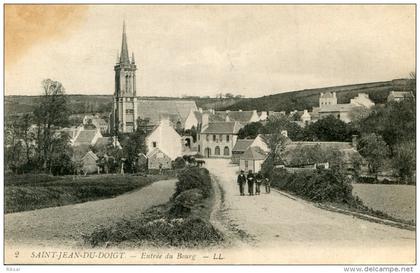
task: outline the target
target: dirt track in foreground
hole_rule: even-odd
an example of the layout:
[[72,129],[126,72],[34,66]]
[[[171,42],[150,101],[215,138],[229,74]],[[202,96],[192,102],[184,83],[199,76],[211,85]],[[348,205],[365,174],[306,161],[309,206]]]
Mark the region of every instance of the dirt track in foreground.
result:
[[5,242],[10,245],[15,244],[19,245],[46,246],[64,246],[71,247],[80,245],[82,241],[82,234],[87,234],[93,230],[97,225],[109,225],[124,217],[128,217],[139,213],[151,207],[167,202],[175,190],[176,179],[157,181],[150,185],[135,191],[112,198],[59,207],[54,207],[30,211],[7,214],[5,216]]
[[[372,257],[371,262],[387,262],[415,261],[415,232],[370,222],[342,214],[328,211],[315,207],[311,203],[297,198],[292,199],[276,191],[267,194],[263,193],[259,196],[240,196],[236,180],[237,165],[231,165],[228,160],[216,159],[208,159],[205,166],[217,180],[224,192],[224,205],[223,214],[226,220],[225,225],[233,226],[249,235],[253,240],[249,247],[262,248],[280,248],[288,252],[289,256],[293,248],[313,249],[315,251],[321,251],[332,257],[344,249],[358,255],[362,254],[367,258]],[[278,250],[280,258],[283,250]]]

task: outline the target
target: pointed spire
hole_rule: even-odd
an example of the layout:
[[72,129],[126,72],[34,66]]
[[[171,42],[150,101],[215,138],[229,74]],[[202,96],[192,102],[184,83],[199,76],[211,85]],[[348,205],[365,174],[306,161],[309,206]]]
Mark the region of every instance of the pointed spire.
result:
[[132,64],[135,64],[135,61],[134,52],[132,52],[132,56],[131,61]]
[[126,32],[125,21],[124,19],[123,26],[122,43],[120,59],[120,63],[125,64],[130,64],[128,49]]

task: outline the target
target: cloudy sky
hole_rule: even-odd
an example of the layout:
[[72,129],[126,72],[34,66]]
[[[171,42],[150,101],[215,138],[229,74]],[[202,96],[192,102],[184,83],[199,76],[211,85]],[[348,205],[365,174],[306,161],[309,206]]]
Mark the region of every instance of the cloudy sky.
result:
[[5,60],[6,64],[6,95],[39,95],[41,79],[50,78],[62,82],[69,94],[114,94],[114,67],[121,44],[122,21],[126,21],[129,51],[134,53],[138,67],[137,76],[137,91],[139,95],[175,96],[186,95],[214,96],[218,92],[239,94],[252,97],[300,89],[387,80],[406,77],[415,69],[415,7],[394,5],[340,6],[269,5],[263,6],[113,6],[109,5],[87,6],[25,6],[7,5],[6,12]]

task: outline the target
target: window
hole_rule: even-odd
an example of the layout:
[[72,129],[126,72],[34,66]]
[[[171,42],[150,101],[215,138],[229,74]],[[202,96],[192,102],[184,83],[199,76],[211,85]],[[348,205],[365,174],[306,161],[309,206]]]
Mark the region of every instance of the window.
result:
[[215,149],[215,155],[220,155],[220,150],[219,146],[216,146]]
[[225,146],[224,149],[224,156],[229,156],[230,155],[229,151],[229,147]]
[[246,159],[244,163],[245,163],[245,169],[249,168],[248,167],[248,161]]
[[201,148],[199,144],[198,146],[198,152],[200,153],[201,152]]
[[206,135],[206,140],[208,143],[209,139],[209,135]]
[[134,109],[126,109],[126,114],[133,114],[134,113]]
[[158,147],[157,146],[157,143],[156,142],[152,142],[153,149],[154,148]]
[[226,135],[226,141],[229,142],[230,140],[230,135]]
[[215,143],[216,139],[216,135],[213,135],[213,140]]
[[200,134],[197,134],[197,139],[199,142],[200,138]]
[[223,135],[219,135],[219,141],[223,141]]

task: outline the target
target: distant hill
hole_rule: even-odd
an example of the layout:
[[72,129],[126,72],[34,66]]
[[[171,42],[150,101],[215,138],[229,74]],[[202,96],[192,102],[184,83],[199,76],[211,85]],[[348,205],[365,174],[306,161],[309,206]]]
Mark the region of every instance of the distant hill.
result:
[[[112,108],[112,95],[68,95],[69,102],[71,107],[72,114],[85,113],[109,113]],[[40,96],[5,96],[4,104],[5,108],[5,113],[8,115],[14,115],[23,113],[32,112],[36,104],[39,103]],[[206,109],[211,108],[218,109],[228,107],[240,101],[240,98],[217,98],[197,97],[192,97],[183,98],[165,97],[142,97],[142,99],[176,100],[194,100],[198,106]]]
[[367,93],[372,100],[377,104],[385,103],[390,92],[391,91],[403,91],[408,90],[410,79],[397,79],[391,81],[367,83],[341,86],[311,89],[307,89],[282,93],[256,98],[246,98],[221,110],[241,110],[251,110],[256,109],[259,111],[284,111],[289,112],[295,110],[311,109],[315,107],[319,106],[319,94],[322,92],[337,92],[338,103],[349,103],[351,98],[354,98],[359,93]]
[[[184,98],[164,97],[142,97],[142,99],[179,100],[194,100],[198,106],[205,109],[228,110],[252,110],[256,109],[259,111],[288,111],[309,109],[318,106],[319,93],[328,91],[337,93],[338,103],[347,103],[359,93],[363,92],[369,94],[369,97],[376,103],[385,103],[388,95],[390,91],[402,91],[407,90],[410,79],[399,79],[389,81],[330,87],[287,92],[256,98],[220,98],[198,97],[193,96]],[[67,95],[70,101],[71,109],[73,114],[82,113],[109,113],[112,108],[112,95]],[[20,114],[33,111],[35,105],[39,102],[40,96],[6,96],[4,104],[6,115]]]

